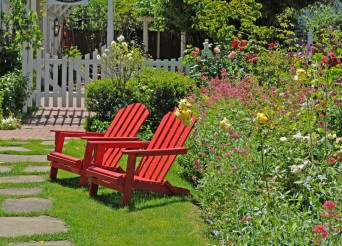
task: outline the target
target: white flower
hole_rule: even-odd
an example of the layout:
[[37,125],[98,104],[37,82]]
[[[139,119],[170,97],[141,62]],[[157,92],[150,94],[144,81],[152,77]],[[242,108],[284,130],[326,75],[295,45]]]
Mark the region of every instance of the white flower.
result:
[[283,142],[287,141],[287,138],[285,137],[281,137],[279,140]]
[[293,137],[293,139],[301,139],[302,137],[301,133],[299,132],[291,137]]
[[116,39],[120,42],[124,41],[124,39],[125,39],[123,35],[121,35]]
[[125,42],[122,42],[122,44],[125,48],[126,47],[129,45]]
[[102,58],[106,59],[107,58],[107,54],[105,53],[103,53],[102,56]]
[[290,165],[291,173],[295,173],[299,172],[299,169],[297,165],[292,165],[291,167]]
[[111,46],[115,45],[116,43],[117,42],[113,41],[111,42]]
[[333,134],[328,134],[327,137],[329,139],[335,139],[336,138],[336,134],[331,135]]
[[101,60],[101,57],[98,53],[97,58],[97,60]]
[[105,53],[108,53],[109,51],[109,49],[105,49]]
[[335,142],[338,143],[340,143],[341,142],[342,144],[342,137],[339,138],[336,138]]

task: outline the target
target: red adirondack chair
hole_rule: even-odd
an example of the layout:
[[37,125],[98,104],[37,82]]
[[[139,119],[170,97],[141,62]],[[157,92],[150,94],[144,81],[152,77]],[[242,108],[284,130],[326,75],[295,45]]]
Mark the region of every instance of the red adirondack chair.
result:
[[[143,104],[139,103],[136,103],[120,109],[114,118],[108,129],[105,133],[86,132],[74,131],[52,130],[55,134],[55,151],[47,155],[47,158],[50,162],[50,180],[56,180],[58,169],[62,169],[80,175],[79,185],[82,186],[87,183],[87,178],[85,172],[90,163],[92,154],[92,149],[86,149],[84,159],[76,158],[62,153],[64,141],[66,137],[76,137],[88,140],[117,141],[126,141],[139,140],[135,136],[146,119],[149,113]],[[106,167],[118,171],[122,170],[117,164],[122,155],[122,149],[109,149],[105,151],[103,159],[107,161],[106,162],[111,164]]]
[[[126,205],[131,201],[133,189],[136,189],[171,195],[174,194],[184,195],[189,193],[189,190],[171,185],[168,181],[164,179],[172,164],[178,154],[186,154],[188,149],[182,147],[193,127],[194,126],[184,126],[179,120],[175,118],[173,113],[171,112],[165,115],[157,129],[155,134],[150,142],[142,142],[137,141],[127,142],[109,141],[111,142],[99,141],[88,141],[89,148],[94,148],[94,157],[93,162],[85,172],[89,178],[90,186],[89,195],[94,196],[97,194],[98,186],[101,185],[118,191],[123,193],[122,206]],[[106,148],[140,148],[121,151],[128,155],[126,172],[118,172],[114,170],[107,170],[104,165],[108,165],[104,158],[104,152]],[[142,157],[139,164],[136,169],[137,157]],[[193,115],[193,122],[195,123],[196,119]]]

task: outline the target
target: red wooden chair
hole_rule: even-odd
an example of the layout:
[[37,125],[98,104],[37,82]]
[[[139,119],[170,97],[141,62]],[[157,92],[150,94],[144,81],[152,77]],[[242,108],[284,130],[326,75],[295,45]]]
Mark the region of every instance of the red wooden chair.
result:
[[[157,129],[155,134],[150,142],[141,142],[137,141],[127,142],[109,141],[111,142],[99,141],[88,141],[88,148],[94,148],[94,157],[92,165],[85,172],[89,178],[90,186],[89,195],[94,197],[97,193],[99,185],[114,189],[123,193],[122,206],[126,205],[131,201],[133,189],[136,189],[171,195],[174,194],[184,195],[189,193],[189,190],[171,185],[168,181],[164,179],[176,157],[179,154],[186,154],[188,149],[182,147],[193,127],[194,126],[184,126],[179,120],[175,118],[173,113],[171,112],[165,115]],[[126,172],[118,172],[114,170],[107,170],[104,165],[109,165],[104,160],[104,152],[106,148],[140,148],[138,149],[124,150],[123,153],[128,154],[128,159]],[[139,164],[136,169],[137,157],[142,157]],[[197,120],[193,115],[193,123]]]
[[[86,132],[74,131],[52,130],[55,134],[55,151],[47,155],[47,158],[50,162],[50,180],[56,180],[58,169],[62,169],[80,175],[79,185],[82,186],[87,183],[87,178],[85,172],[86,168],[88,167],[91,160],[92,153],[92,149],[87,148],[83,159],[77,158],[62,153],[64,141],[66,137],[76,137],[88,140],[117,141],[126,141],[139,140],[135,136],[146,119],[149,113],[143,104],[135,103],[119,110],[106,132],[104,133]],[[122,155],[122,149],[109,149],[105,151],[103,159],[109,164],[107,168],[122,170],[117,164]]]

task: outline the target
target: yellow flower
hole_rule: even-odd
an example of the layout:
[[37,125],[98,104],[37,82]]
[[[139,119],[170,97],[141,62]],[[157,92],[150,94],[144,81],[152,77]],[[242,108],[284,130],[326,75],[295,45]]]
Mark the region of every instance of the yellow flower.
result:
[[192,106],[191,105],[187,100],[188,99],[182,99],[179,103],[179,108],[180,110],[184,110]]
[[186,120],[190,120],[192,115],[192,111],[188,109],[185,110],[179,109],[178,108],[174,114],[175,118],[176,118],[182,121]]
[[297,69],[296,71],[296,75],[299,77],[304,76],[306,73],[307,72],[303,69]]
[[228,131],[232,126],[226,117],[224,117],[224,119],[220,122],[220,126],[222,130]]
[[263,113],[257,113],[257,121],[260,123],[266,123],[268,120],[267,116]]

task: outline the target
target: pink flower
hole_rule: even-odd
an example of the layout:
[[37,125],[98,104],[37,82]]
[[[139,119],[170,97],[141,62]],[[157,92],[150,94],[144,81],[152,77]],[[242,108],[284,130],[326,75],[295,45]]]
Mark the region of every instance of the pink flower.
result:
[[229,58],[227,59],[232,59],[238,56],[237,52],[233,51],[229,53],[227,57]]
[[327,161],[328,161],[329,164],[334,164],[336,160],[335,159],[334,157],[329,157]]
[[227,73],[225,68],[222,68],[221,71],[221,76],[224,77]]
[[220,52],[220,48],[219,47],[215,47],[214,49],[214,53],[219,54]]
[[228,159],[229,158],[232,156],[230,153],[226,153],[225,155]]
[[237,148],[233,148],[232,152],[234,153],[238,152],[238,149]]
[[202,61],[200,56],[197,56],[196,60],[199,62],[201,62]]
[[321,217],[325,219],[326,217],[327,219],[328,214],[324,213],[321,213]]
[[206,157],[208,155],[206,153],[202,153],[201,155],[202,157]]
[[320,235],[321,237],[326,238],[327,238],[329,234],[325,226],[323,225],[318,225],[311,231],[314,233],[316,233]]
[[322,206],[323,209],[327,211],[331,211],[330,212],[336,209],[337,207],[335,203],[333,201],[329,200],[325,202]]
[[210,151],[210,152],[215,153],[216,152],[215,148],[211,148]]

